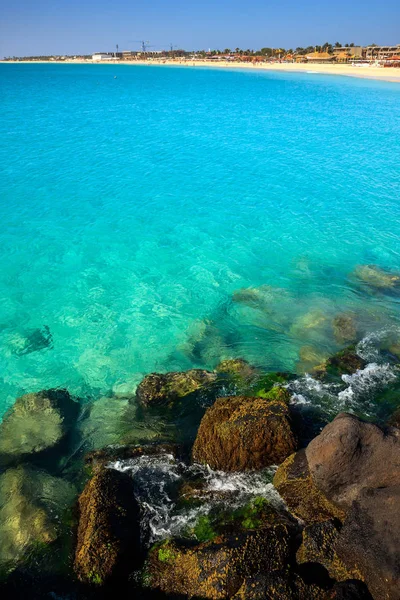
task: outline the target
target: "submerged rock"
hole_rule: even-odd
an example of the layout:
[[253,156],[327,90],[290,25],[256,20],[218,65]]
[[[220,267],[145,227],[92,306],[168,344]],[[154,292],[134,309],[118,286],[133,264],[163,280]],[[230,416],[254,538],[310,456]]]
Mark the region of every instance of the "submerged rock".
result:
[[341,345],[348,344],[357,340],[357,327],[355,317],[352,313],[341,313],[334,318],[332,324],[333,331],[336,342]]
[[200,390],[208,387],[215,381],[217,377],[215,373],[198,369],[193,369],[183,372],[172,372],[164,374],[153,373],[145,377],[138,387],[136,394],[137,401],[144,407],[163,406],[167,406]]
[[400,288],[400,273],[382,269],[382,268],[376,265],[359,265],[354,270],[353,275],[354,277],[374,290],[385,291],[392,291]]
[[27,332],[25,335],[18,335],[11,340],[12,349],[12,353],[18,356],[22,356],[28,354],[47,348],[53,348],[53,339],[49,328],[46,324],[42,329],[37,328]]
[[30,455],[34,455],[53,447],[60,443],[75,421],[79,412],[79,404],[72,399],[66,390],[53,389],[24,395],[17,399],[11,409],[6,413],[0,426],[0,461],[4,463]]
[[300,348],[299,355],[299,360],[296,366],[296,370],[298,374],[303,374],[311,371],[317,366],[322,364],[327,359],[327,355],[319,350],[313,346],[309,345],[305,345]]
[[70,483],[28,466],[20,466],[7,470],[0,478],[0,566],[15,566],[30,550],[44,547],[57,539],[60,532],[63,514],[71,505],[75,498],[76,490]]
[[228,598],[234,596],[242,586],[246,578],[266,572],[270,573],[284,570],[291,559],[293,552],[293,540],[297,533],[297,526],[286,517],[264,506],[265,510],[261,509],[259,515],[260,519],[256,523],[243,521],[241,525],[229,523],[226,532],[214,533],[214,539],[195,545],[183,541],[173,540],[155,545],[150,552],[146,568],[148,583],[151,588],[159,590],[174,597],[181,594],[185,597],[200,597],[206,599]]
[[128,475],[112,469],[101,468],[90,480],[79,498],[79,522],[74,567],[76,574],[81,581],[95,585],[102,585],[106,583],[113,577],[119,575],[127,575],[128,569],[137,567],[140,560],[140,552],[139,507],[135,498],[132,478]]
[[290,396],[284,388],[275,387],[263,398],[234,397],[220,398],[207,410],[201,422],[192,452],[193,460],[200,463],[207,464],[214,469],[227,471],[258,470],[270,465],[282,462],[296,448],[296,440],[291,428],[290,416],[287,401]]
[[257,369],[253,368],[246,360],[239,358],[234,359],[227,359],[220,362],[215,369],[217,374],[226,376],[233,379],[246,382],[250,381],[256,377],[258,373]]

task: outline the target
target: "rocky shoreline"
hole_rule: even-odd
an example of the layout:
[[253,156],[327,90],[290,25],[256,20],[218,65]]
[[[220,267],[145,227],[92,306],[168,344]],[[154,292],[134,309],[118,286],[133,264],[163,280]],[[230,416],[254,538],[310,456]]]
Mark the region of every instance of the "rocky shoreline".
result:
[[[295,376],[285,373],[262,373],[242,359],[223,360],[214,371],[195,370],[146,376],[132,396],[110,400],[111,412],[98,417],[96,404],[83,406],[65,390],[48,390],[19,397],[0,425],[0,569],[2,598],[110,598],[118,592],[128,598],[164,598],[322,600],[399,600],[400,591],[400,434],[398,412],[387,422],[373,423],[352,413],[339,413],[334,419],[319,407],[313,408],[294,401],[299,396]],[[313,381],[320,386],[336,385],[341,390],[347,380],[369,367],[354,346],[348,347],[313,369]],[[104,439],[112,442],[88,451],[82,442],[83,432],[90,431],[91,413],[96,425],[108,432],[113,418],[119,425],[118,436]],[[399,407],[400,391],[398,381],[376,392],[374,402]],[[140,422],[145,443],[131,443],[132,431]],[[389,359],[397,370],[400,358],[391,351]],[[149,422],[158,434],[146,439]]]

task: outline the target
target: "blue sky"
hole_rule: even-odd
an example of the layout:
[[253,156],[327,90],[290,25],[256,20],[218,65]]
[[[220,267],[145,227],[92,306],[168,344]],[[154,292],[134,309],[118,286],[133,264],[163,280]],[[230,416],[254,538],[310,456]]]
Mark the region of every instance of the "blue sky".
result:
[[366,44],[391,44],[400,43],[400,0],[386,0],[379,2],[375,0],[336,0],[332,2],[309,0],[287,0],[283,2],[266,0],[233,0],[169,2],[158,0],[147,2],[132,0],[28,0],[9,1],[1,0],[0,43],[0,56],[85,53],[114,50],[116,43],[121,49],[138,49],[139,45],[129,40],[149,39],[156,49],[167,48],[169,43],[187,49],[239,47],[255,49],[265,46],[286,48],[331,42]]

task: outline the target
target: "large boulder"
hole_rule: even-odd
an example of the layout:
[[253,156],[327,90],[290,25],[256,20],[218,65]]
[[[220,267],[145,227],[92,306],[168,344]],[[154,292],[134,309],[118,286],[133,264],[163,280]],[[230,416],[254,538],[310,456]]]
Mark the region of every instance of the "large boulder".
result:
[[273,483],[276,488],[285,501],[291,513],[308,524],[324,522],[330,519],[337,519],[341,521],[345,519],[345,513],[326,498],[326,497],[317,487],[311,475],[304,448],[298,452],[288,457],[278,469],[274,477]]
[[62,479],[54,477],[33,467],[20,465],[16,468],[10,468],[0,476],[0,567],[13,567],[33,549],[43,548],[57,539],[60,533],[63,516],[70,507],[75,499],[76,492],[74,486]]
[[214,531],[214,539],[198,544],[176,540],[171,540],[157,545],[150,551],[146,569],[149,587],[162,591],[169,597],[198,597],[206,599],[230,598],[239,590],[246,578],[261,574],[283,571],[294,556],[294,539],[297,533],[297,525],[289,519],[264,505],[260,513],[237,523],[229,523],[225,531]]
[[271,600],[325,600],[325,591],[315,584],[307,585],[297,574],[287,571],[274,571],[270,573],[257,575],[246,578],[238,592],[233,596],[234,600],[258,600],[262,599]]
[[264,398],[258,397],[233,397],[219,398],[206,412],[201,422],[193,448],[192,455],[194,461],[205,464],[216,470],[233,471],[256,470],[275,464],[279,464],[296,449],[296,440],[291,428],[291,422],[287,403],[288,393],[284,388],[275,387]]
[[400,431],[396,428],[390,428],[385,431],[373,424],[365,422],[353,415],[345,413],[341,413],[329,424],[324,428],[320,435],[310,442],[306,450],[306,456],[311,475],[318,489],[332,502],[339,507],[345,510],[349,509],[363,488],[372,488],[387,487],[400,484]]
[[24,395],[17,399],[11,409],[6,413],[0,426],[0,461],[6,463],[40,453],[59,444],[68,432],[78,416],[79,410],[79,404],[73,400],[66,390],[53,389]]
[[113,469],[100,468],[87,484],[79,499],[79,522],[74,567],[76,573],[80,581],[99,586],[108,582],[111,578],[127,573],[128,567],[127,561],[129,556],[129,568],[135,569],[140,560],[140,533],[139,524],[140,510],[134,495],[133,481],[130,476]]
[[139,385],[136,392],[136,398],[140,405],[146,408],[148,407],[167,406],[172,404],[178,400],[190,395],[204,388],[207,389],[217,378],[216,373],[198,369],[194,369],[184,372],[171,372],[164,374],[154,373],[147,375]]
[[339,557],[348,567],[360,572],[375,600],[398,600],[400,596],[400,485],[383,487],[372,489],[363,489],[352,504],[340,535],[336,543],[336,550]]

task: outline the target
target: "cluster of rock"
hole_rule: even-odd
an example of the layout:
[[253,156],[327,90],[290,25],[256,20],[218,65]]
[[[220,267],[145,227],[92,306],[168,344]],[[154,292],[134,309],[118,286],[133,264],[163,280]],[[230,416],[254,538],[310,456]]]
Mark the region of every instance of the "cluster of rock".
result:
[[[264,375],[240,359],[223,361],[213,372],[193,369],[184,373],[150,374],[139,384],[134,401],[147,413],[180,416],[193,409],[193,400],[201,398],[201,418],[191,450],[180,448],[187,461],[208,465],[211,469],[233,473],[258,471],[278,464],[273,483],[286,504],[278,508],[263,497],[252,498],[245,506],[231,510],[228,494],[214,513],[200,515],[194,529],[148,547],[148,535],[143,529],[143,508],[136,492],[134,476],[111,467],[111,462],[166,451],[162,444],[111,446],[87,454],[81,477],[84,485],[66,527],[74,532],[70,540],[73,556],[74,592],[79,599],[108,597],[123,589],[130,598],[167,598],[307,600],[400,600],[400,431],[396,417],[385,429],[346,413],[339,414],[305,448],[301,448],[301,429],[292,408],[286,384],[290,376],[281,373]],[[28,546],[40,555],[60,540],[63,517],[78,495],[72,484],[52,471],[55,456],[61,456],[79,414],[79,405],[65,391],[51,390],[20,397],[0,424],[0,465],[4,471],[0,478],[0,529],[6,533],[0,559],[16,556],[15,540],[24,536],[20,559]],[[351,347],[315,368],[315,376],[324,381],[364,368],[364,362]],[[202,480],[183,484],[180,499],[201,507],[205,494]],[[57,495],[62,496],[57,513],[48,505]],[[55,587],[51,587],[41,597],[52,597]],[[6,594],[12,589],[9,581],[2,585]],[[220,389],[231,393],[221,397]]]

